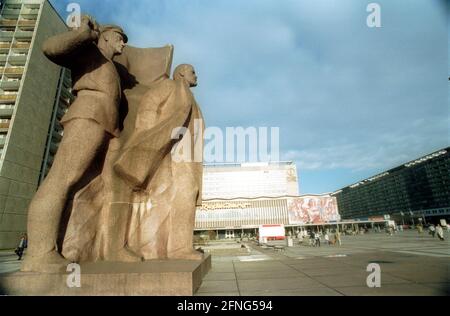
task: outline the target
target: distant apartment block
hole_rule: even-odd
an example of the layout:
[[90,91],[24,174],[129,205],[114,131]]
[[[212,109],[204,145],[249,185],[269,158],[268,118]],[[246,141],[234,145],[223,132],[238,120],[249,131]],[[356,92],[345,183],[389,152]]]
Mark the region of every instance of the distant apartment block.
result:
[[444,219],[450,217],[450,146],[421,157],[337,191],[333,194],[337,199],[339,209],[343,218],[347,219],[389,215],[399,221],[404,217],[408,219],[412,217],[428,218],[433,222],[433,218],[440,218]]

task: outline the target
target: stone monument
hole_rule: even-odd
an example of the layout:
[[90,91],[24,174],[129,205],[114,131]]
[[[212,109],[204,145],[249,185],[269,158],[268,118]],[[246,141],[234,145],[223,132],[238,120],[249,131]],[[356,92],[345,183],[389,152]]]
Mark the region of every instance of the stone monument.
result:
[[[52,62],[72,70],[74,100],[63,120],[64,135],[51,170],[30,204],[28,229],[29,248],[20,273],[0,278],[0,294],[67,295],[192,295],[200,285],[203,277],[211,267],[211,258],[193,249],[193,233],[196,206],[201,205],[203,129],[203,116],[190,89],[197,86],[197,76],[193,66],[185,64],[178,66],[170,79],[173,50],[172,46],[144,49],[126,46],[127,37],[121,27],[113,25],[100,25],[91,17],[83,15],[80,27],[50,38],[44,43],[43,52]],[[67,266],[73,262],[81,265],[81,288],[71,289],[66,286]],[[193,154],[191,159],[174,159],[174,154],[182,150]]]

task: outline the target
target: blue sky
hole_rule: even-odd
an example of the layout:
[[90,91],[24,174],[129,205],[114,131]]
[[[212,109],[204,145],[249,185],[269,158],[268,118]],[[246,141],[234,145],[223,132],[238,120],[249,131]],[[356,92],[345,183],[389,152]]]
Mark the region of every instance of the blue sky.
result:
[[[280,150],[282,159],[296,161],[299,171],[301,193],[322,193],[336,190],[423,155],[450,145],[448,39],[448,11],[445,0],[390,0],[376,1],[381,6],[382,28],[368,28],[366,22],[368,4],[375,1],[355,0],[134,0],[127,1],[109,0],[97,1],[84,0],[78,1],[83,11],[92,15],[101,23],[117,23],[125,29],[133,46],[154,47],[171,44],[175,46],[174,64],[189,63],[194,64],[200,78],[195,94],[202,108],[208,126],[230,127],[269,126],[280,127]],[[51,0],[64,18],[67,4],[74,1]]]

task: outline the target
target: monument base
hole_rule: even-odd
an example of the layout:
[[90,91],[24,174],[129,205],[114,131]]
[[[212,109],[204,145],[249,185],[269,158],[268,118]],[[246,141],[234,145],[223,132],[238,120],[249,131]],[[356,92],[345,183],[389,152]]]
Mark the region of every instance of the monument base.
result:
[[49,274],[41,273],[18,272],[13,274],[0,275],[0,295],[49,296],[193,296],[200,286],[204,277],[211,268],[211,255],[205,255],[203,261],[175,260],[167,260],[149,261],[138,263],[99,262],[81,265],[80,283],[81,287],[69,287],[68,280],[71,286],[76,285],[76,278],[73,272]]

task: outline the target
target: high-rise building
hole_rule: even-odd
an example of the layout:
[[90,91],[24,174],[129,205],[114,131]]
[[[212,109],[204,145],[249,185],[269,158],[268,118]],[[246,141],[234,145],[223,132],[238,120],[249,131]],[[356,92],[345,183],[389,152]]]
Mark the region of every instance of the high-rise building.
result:
[[47,0],[4,0],[0,15],[0,249],[16,247],[20,234],[26,232],[27,208],[40,183],[48,171],[62,135],[62,129],[58,123],[71,99],[70,88],[70,74],[47,59],[41,51],[42,44],[48,37],[67,30],[67,26]]
[[450,217],[450,147],[448,147],[394,168],[340,190],[333,194],[337,199],[339,209],[343,218],[348,219],[388,215],[395,218],[399,222],[416,218],[428,218],[433,221]]

